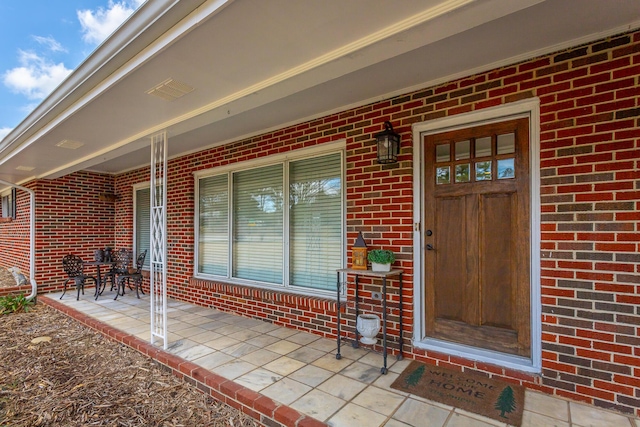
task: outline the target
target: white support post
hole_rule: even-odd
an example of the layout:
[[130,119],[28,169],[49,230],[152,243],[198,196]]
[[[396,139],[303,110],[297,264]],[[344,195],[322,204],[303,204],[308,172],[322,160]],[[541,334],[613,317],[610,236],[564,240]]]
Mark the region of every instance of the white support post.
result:
[[167,265],[166,258],[167,250],[166,225],[166,195],[167,179],[166,175],[167,165],[167,141],[166,132],[162,132],[151,137],[151,169],[150,196],[151,202],[150,229],[151,233],[150,240],[150,292],[151,308],[150,312],[151,318],[151,343],[155,345],[156,339],[161,339],[165,351],[168,347],[167,314],[167,297],[166,274]]

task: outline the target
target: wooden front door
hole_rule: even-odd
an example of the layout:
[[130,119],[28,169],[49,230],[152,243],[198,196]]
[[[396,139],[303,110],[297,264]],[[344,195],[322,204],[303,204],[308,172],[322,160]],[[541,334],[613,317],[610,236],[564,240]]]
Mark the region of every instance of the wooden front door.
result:
[[530,357],[530,212],[529,141],[528,118],[507,121],[425,136],[425,227],[424,231],[425,252],[425,321],[427,337],[434,338],[520,356]]

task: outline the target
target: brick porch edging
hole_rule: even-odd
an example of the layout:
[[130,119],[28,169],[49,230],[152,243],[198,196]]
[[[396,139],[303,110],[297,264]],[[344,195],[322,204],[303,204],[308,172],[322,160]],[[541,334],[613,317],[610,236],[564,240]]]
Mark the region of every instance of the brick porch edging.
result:
[[174,375],[194,386],[200,391],[230,406],[242,411],[267,427],[324,427],[328,425],[285,405],[276,402],[272,399],[205,369],[193,363],[176,356],[154,346],[150,343],[130,334],[121,331],[46,296],[39,295],[38,300],[104,335],[112,340],[122,343],[155,360]]
[[26,296],[27,295],[31,292],[31,285],[24,285],[22,286],[18,286],[8,287],[0,289],[0,297],[9,296],[13,296],[17,295],[22,294]]

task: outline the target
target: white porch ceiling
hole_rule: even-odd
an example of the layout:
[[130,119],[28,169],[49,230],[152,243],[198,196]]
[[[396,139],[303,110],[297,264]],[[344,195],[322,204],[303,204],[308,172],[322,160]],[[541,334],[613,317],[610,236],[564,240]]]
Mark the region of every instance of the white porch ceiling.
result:
[[[168,130],[170,157],[191,152],[408,91],[592,40],[640,26],[640,0],[632,0],[312,0],[149,0],[0,144],[0,179],[20,183],[35,178],[53,178],[84,169],[116,174],[150,163],[149,135],[162,130]],[[194,89],[171,102],[146,93],[170,78]],[[75,150],[56,146],[64,140],[83,144]]]

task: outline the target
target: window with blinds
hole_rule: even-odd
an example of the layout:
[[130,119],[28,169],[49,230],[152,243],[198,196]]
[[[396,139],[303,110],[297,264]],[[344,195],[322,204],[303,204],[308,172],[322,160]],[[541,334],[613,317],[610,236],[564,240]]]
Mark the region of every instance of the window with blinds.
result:
[[149,270],[150,262],[150,187],[135,189],[135,201],[134,206],[135,210],[134,214],[135,222],[135,233],[134,249],[136,256],[146,249],[147,251],[147,256],[146,256],[143,268]]
[[247,170],[231,171],[221,174],[197,178],[198,206],[197,272],[205,276],[221,276],[231,280],[236,279],[240,282],[263,283],[268,286],[280,286],[325,291],[335,291],[335,270],[342,267],[344,222],[343,218],[342,153],[338,152],[313,158],[291,160]]
[[320,158],[290,162],[289,185],[289,215],[290,221],[289,238],[290,248],[289,261],[290,267],[289,276],[291,286],[311,287],[328,290],[335,289],[335,270],[341,265],[342,213],[341,170],[340,153]]
[[16,219],[16,189],[12,188],[10,192],[2,197],[2,218],[11,218]]
[[205,178],[200,180],[199,195],[199,209],[198,272],[219,276],[227,276],[228,272],[229,246],[229,216],[228,175],[220,175]]
[[279,164],[262,168],[233,173],[233,277],[276,284],[283,284],[283,165]]

